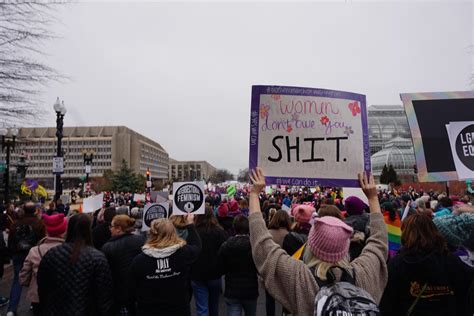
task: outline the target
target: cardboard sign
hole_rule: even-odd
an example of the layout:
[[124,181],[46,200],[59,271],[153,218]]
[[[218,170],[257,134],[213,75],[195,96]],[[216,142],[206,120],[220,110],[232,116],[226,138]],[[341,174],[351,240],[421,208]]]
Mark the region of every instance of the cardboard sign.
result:
[[143,213],[142,231],[148,231],[150,228],[151,224],[155,219],[164,218],[168,218],[169,212],[169,204],[167,203],[148,203],[145,207]]
[[173,183],[173,215],[185,215],[189,213],[198,214],[205,214],[205,194],[204,187],[205,183],[202,181],[198,181],[196,182],[177,182]]
[[365,95],[346,92],[318,89],[274,86],[253,86],[250,127],[250,147],[249,168],[262,167],[266,175],[267,184],[306,186],[321,185],[355,187],[359,186],[357,173],[370,170],[370,158]]
[[103,204],[103,200],[104,194],[102,193],[97,195],[86,198],[83,201],[83,213],[90,213],[94,212],[99,209],[102,208]]
[[400,95],[404,105],[413,141],[414,149],[418,171],[418,180],[421,182],[430,182],[456,180],[458,178],[447,131],[445,126],[453,122],[474,121],[474,91],[467,91],[465,92],[444,92],[422,93],[408,93]]
[[474,179],[474,120],[469,122],[451,122],[447,127],[451,148],[453,158],[459,180]]

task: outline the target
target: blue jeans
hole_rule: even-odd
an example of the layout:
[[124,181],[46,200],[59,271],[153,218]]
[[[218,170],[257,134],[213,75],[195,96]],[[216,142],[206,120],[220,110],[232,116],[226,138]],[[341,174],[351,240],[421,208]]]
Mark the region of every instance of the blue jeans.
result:
[[242,312],[242,308],[245,312],[245,316],[256,316],[257,303],[257,299],[252,300],[248,300],[236,299],[225,298],[225,300],[227,307],[227,315],[230,316],[241,316]]
[[221,279],[214,279],[216,280],[198,281],[192,281],[191,283],[193,290],[194,298],[195,296],[196,312],[197,316],[217,316],[219,311],[219,298],[221,291]]
[[11,288],[10,295],[10,300],[8,308],[8,311],[12,311],[16,314],[22,292],[22,287],[19,282],[19,273],[22,268],[24,262],[26,258],[26,255],[20,255],[16,254],[12,256],[13,267],[14,269],[14,276]]

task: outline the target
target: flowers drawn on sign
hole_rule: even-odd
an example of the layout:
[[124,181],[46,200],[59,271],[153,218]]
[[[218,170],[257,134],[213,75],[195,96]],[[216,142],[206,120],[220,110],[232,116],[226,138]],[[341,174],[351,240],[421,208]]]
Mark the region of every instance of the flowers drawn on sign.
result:
[[325,125],[329,123],[330,120],[329,119],[327,116],[323,116],[320,120],[321,124]]
[[291,133],[293,129],[291,124],[288,124],[287,131],[289,133]]
[[358,102],[355,101],[355,102],[348,103],[350,104],[348,106],[350,110],[351,111],[353,116],[358,116],[356,115],[361,113],[361,110],[359,106]]
[[272,94],[271,97],[273,100],[277,101],[281,99],[281,96],[278,94]]
[[353,131],[351,126],[346,126],[345,128],[344,135],[345,133],[347,137],[351,136],[349,135],[352,134],[355,132]]
[[265,104],[261,104],[260,109],[260,115],[261,119],[264,119],[268,117],[269,116],[270,106]]

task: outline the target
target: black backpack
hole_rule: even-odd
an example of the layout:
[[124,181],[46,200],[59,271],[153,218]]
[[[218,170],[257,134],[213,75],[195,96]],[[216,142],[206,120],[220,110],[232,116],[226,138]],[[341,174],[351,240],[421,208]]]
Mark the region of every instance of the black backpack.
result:
[[14,251],[19,252],[28,252],[37,243],[36,236],[33,229],[31,225],[25,224],[21,224],[16,227],[15,232],[13,236],[13,243]]

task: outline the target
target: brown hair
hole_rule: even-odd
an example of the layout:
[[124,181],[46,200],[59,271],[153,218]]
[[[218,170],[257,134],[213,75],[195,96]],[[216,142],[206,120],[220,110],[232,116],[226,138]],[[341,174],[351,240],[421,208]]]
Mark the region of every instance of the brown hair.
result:
[[341,220],[345,220],[344,219],[341,212],[336,206],[330,205],[325,205],[319,209],[318,214],[319,217],[327,216],[331,216],[337,218]]
[[179,244],[183,246],[186,244],[186,241],[180,238],[177,233],[175,227],[171,221],[165,218],[160,218],[162,219],[157,219],[152,222],[145,245],[151,248],[156,248],[160,249],[165,248]]
[[285,228],[289,231],[290,230],[291,222],[290,217],[287,212],[282,210],[278,210],[271,220],[268,226],[268,229],[276,229]]
[[131,218],[127,215],[116,215],[112,220],[112,226],[121,228],[123,232],[127,233],[131,233],[134,229],[135,221],[135,219]]
[[431,219],[426,213],[417,212],[409,216],[402,222],[401,229],[402,233],[401,238],[402,249],[409,252],[430,252],[436,250],[442,253],[448,253],[447,243]]
[[182,215],[173,215],[169,218],[172,223],[176,229],[184,229],[186,225],[187,227],[187,222],[184,216]]
[[239,203],[239,208],[241,209],[245,209],[249,208],[249,204],[247,200],[244,198],[240,200]]
[[206,205],[204,215],[197,215],[194,220],[196,228],[202,228],[207,232],[208,232],[214,228],[219,227],[221,227],[220,226],[214,214],[211,206],[210,205]]
[[81,253],[82,249],[88,246],[93,246],[92,239],[92,235],[91,226],[92,222],[88,215],[84,214],[78,214],[70,217],[67,230],[66,238],[65,243],[72,243],[72,250],[70,262],[73,264],[75,264],[79,257]]

